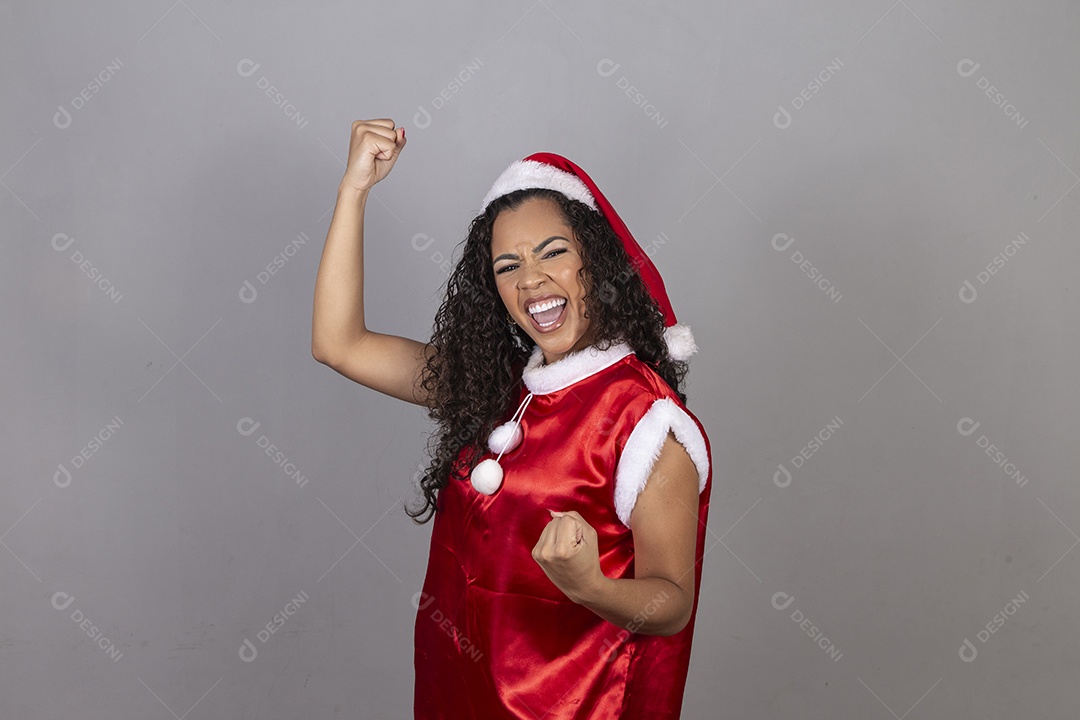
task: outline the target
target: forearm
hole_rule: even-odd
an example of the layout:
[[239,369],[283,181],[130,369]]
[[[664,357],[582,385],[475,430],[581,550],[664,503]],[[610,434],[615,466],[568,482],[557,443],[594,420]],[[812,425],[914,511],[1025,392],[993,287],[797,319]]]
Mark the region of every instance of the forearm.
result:
[[312,331],[312,350],[316,355],[334,352],[351,345],[366,332],[363,297],[363,220],[368,192],[340,186],[338,192],[337,201],[322,254],[315,286]]
[[629,631],[653,635],[671,635],[683,629],[688,621],[691,613],[693,600],[681,587],[667,579],[657,577],[612,579],[602,575],[577,597],[571,597],[574,601],[590,609],[602,618]]

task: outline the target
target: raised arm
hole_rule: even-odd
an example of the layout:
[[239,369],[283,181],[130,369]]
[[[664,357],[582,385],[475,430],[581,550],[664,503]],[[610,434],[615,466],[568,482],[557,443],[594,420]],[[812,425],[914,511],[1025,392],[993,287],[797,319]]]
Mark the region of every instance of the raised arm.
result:
[[312,331],[312,354],[315,359],[356,382],[379,392],[416,404],[427,405],[428,400],[419,383],[421,373],[432,346],[403,337],[375,332],[367,328],[364,311],[363,217],[371,187],[389,173],[406,142],[404,128],[396,128],[391,118],[353,122],[347,168],[338,190],[337,201],[322,254],[315,286]]

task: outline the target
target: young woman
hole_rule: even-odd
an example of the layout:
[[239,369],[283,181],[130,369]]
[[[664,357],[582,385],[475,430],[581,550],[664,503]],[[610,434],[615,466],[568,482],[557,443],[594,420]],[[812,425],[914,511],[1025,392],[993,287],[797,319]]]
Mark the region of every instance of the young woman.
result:
[[437,425],[435,452],[421,484],[421,505],[408,513],[421,522],[434,518],[427,576],[416,601],[414,717],[463,720],[679,717],[697,608],[711,483],[711,451],[703,426],[687,409],[680,386],[695,346],[688,327],[677,324],[658,272],[595,184],[577,165],[558,155],[542,152],[511,164],[493,185],[471,225],[428,344],[367,330],[363,306],[362,219],[370,189],[390,172],[406,143],[405,131],[388,118],[354,122],[347,162],[315,286],[312,351],[316,359],[364,386],[425,407]]

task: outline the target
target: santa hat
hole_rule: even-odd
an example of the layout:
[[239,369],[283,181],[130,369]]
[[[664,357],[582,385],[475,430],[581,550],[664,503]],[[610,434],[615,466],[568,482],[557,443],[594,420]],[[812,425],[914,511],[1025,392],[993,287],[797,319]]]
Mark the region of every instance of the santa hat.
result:
[[677,322],[661,276],[651,260],[638,244],[623,221],[589,176],[577,164],[555,153],[540,152],[514,162],[501,174],[483,200],[481,215],[493,200],[516,190],[535,188],[544,188],[554,190],[572,199],[580,201],[603,216],[620,239],[634,268],[638,271],[648,290],[663,312],[665,324],[664,336],[670,358],[679,361],[687,361],[698,349],[688,325]]

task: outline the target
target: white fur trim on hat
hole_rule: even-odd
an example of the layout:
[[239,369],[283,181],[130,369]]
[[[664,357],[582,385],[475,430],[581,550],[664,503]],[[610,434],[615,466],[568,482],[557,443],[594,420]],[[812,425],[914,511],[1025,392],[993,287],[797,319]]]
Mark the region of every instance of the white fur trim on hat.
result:
[[687,361],[698,349],[689,326],[681,323],[676,323],[664,329],[664,337],[668,350],[668,356],[677,361]]
[[520,160],[512,163],[497,179],[485,197],[480,210],[481,215],[493,199],[517,190],[531,188],[545,188],[557,191],[571,198],[582,202],[594,210],[598,210],[595,200],[583,181],[573,174],[548,164],[533,160]]
[[709,475],[709,459],[706,445],[700,429],[692,418],[670,398],[660,398],[653,402],[650,408],[636,424],[625,444],[617,466],[615,477],[614,503],[617,516],[625,526],[630,527],[630,518],[638,497],[644,489],[669,431],[673,431],[676,438],[686,449],[698,471],[699,493],[704,490]]

